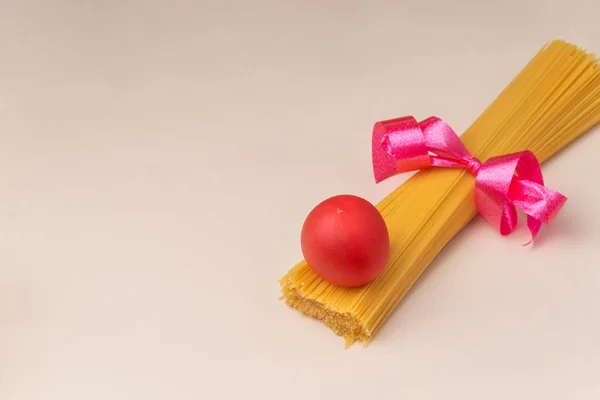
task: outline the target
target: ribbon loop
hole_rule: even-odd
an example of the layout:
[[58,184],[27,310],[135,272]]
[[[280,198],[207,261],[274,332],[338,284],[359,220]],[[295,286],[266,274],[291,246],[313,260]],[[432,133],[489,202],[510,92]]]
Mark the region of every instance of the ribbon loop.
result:
[[551,189],[545,187],[539,162],[532,152],[526,151],[490,158],[484,164],[470,154],[458,136],[446,122],[434,116],[419,122],[411,116],[376,123],[373,132],[372,154],[375,179],[379,182],[397,173],[434,167],[465,168],[475,177],[474,195],[476,208],[481,215],[504,235],[511,233],[517,224],[517,208],[527,213],[527,224],[533,240],[537,234],[542,223],[549,224],[566,202],[566,197]]
[[376,123],[374,127],[373,142],[374,149],[373,154],[373,160],[374,166],[380,164],[375,169],[375,173],[376,181],[378,182],[396,173],[423,169],[431,167],[431,162],[423,133],[417,121],[412,117],[405,117]]

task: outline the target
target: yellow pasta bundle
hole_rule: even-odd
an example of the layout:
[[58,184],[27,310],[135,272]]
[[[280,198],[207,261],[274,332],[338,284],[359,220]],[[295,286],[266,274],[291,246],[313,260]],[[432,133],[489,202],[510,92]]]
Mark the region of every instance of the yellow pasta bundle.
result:
[[[435,168],[419,172],[393,192],[377,205],[387,224],[390,236],[390,257],[386,269],[376,280],[362,287],[352,288],[334,286],[323,280],[302,260],[280,280],[285,302],[300,311],[321,320],[337,334],[345,338],[347,347],[356,341],[367,344],[411,287],[442,248],[477,215],[473,199],[474,178],[464,169],[447,169]],[[554,41],[544,47],[461,137],[462,141],[473,155],[483,161],[493,156],[531,149],[542,163],[600,121],[600,70],[595,56],[563,41]]]

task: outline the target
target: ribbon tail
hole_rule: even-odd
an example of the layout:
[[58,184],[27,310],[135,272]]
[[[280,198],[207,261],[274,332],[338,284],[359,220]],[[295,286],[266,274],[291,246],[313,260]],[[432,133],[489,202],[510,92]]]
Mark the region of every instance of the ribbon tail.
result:
[[526,243],[522,246],[526,246],[532,243],[536,237],[542,225],[541,221],[529,215],[527,215],[527,225],[531,235],[530,241]]

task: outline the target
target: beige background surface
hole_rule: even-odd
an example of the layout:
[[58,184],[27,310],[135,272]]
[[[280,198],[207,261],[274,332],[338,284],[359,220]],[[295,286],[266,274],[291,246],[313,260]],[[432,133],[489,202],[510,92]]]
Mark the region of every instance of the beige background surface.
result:
[[593,131],[543,167],[548,185],[568,195],[567,207],[533,247],[521,248],[526,231],[503,239],[479,218],[443,251],[368,349],[357,346],[344,352],[343,342],[320,324],[294,312],[278,301],[278,279],[300,258],[299,231],[305,215],[320,200],[339,193],[353,193],[377,202],[405,179],[405,175],[375,186],[370,168],[370,129],[374,121],[409,114],[422,118],[438,114],[462,132],[548,39],[563,38],[600,53],[599,5],[598,1],[455,1],[429,0],[385,2],[300,1],[38,1],[1,1],[0,7],[0,400],[189,399],[504,399],[587,400],[600,398],[600,213],[599,130]]

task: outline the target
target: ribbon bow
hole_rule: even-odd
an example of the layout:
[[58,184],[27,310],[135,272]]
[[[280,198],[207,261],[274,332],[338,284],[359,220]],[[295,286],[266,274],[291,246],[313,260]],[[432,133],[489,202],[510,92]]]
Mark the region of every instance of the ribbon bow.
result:
[[527,215],[527,225],[531,233],[531,241],[536,237],[542,223],[549,224],[565,203],[568,198],[553,190],[545,187],[539,162],[531,151],[524,151],[491,158],[483,163],[470,154],[451,127],[438,117],[431,117],[421,122],[409,116],[376,123],[373,131],[372,154],[375,181],[379,182],[398,173],[434,167],[465,168],[475,177],[474,199],[477,211],[503,235],[511,234],[517,223],[517,207]]

